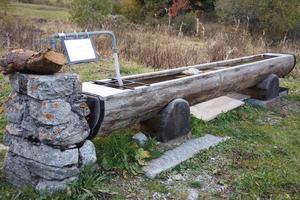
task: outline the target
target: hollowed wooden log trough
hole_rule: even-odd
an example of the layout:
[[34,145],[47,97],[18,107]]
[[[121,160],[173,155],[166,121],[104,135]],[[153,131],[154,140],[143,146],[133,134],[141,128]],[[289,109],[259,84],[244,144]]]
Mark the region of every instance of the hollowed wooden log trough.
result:
[[[257,85],[272,74],[283,77],[290,73],[294,69],[296,62],[295,55],[266,53],[258,55],[245,57],[229,60],[191,66],[130,76],[123,77],[124,87],[119,87],[116,80],[110,79],[83,83],[83,92],[89,97],[89,102],[92,112],[88,119],[92,130],[91,137],[98,135],[108,134],[114,130],[118,129],[147,120],[155,118],[162,109],[175,99],[183,99],[187,101],[190,106],[203,101],[224,95],[230,92],[240,91]],[[192,70],[196,69],[200,72],[197,74],[185,74],[186,70]]]

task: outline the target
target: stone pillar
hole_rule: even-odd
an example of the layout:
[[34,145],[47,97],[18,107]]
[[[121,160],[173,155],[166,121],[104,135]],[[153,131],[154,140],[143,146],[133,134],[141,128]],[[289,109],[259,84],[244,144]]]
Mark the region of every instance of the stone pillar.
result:
[[90,112],[81,93],[81,85],[78,74],[60,73],[44,76],[17,73],[11,76],[11,83],[13,91],[7,104],[7,115],[8,123],[4,137],[4,142],[9,148],[5,161],[4,169],[8,181],[14,185],[20,188],[31,185],[40,191],[45,191],[52,192],[65,189],[70,181],[76,180],[80,172],[86,165],[96,163],[96,158],[95,147],[91,141],[86,140],[90,132],[88,124],[85,118]]

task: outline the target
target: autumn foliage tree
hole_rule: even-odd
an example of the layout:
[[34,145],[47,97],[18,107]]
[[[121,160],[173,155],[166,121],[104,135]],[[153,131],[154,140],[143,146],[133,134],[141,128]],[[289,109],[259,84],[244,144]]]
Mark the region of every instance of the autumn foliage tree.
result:
[[171,7],[168,10],[168,15],[172,17],[175,17],[182,12],[186,12],[186,11],[191,9],[191,4],[189,0],[173,0]]

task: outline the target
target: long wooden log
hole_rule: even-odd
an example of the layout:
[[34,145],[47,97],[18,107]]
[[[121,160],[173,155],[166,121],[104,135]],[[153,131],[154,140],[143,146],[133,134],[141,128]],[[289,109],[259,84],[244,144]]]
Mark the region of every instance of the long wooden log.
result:
[[[266,78],[269,74],[275,74],[282,77],[290,73],[295,65],[295,56],[287,54],[264,54],[253,56],[230,60],[175,69],[124,77],[123,80],[139,81],[140,82],[152,80],[159,77],[154,83],[148,85],[137,87],[132,90],[128,89],[118,89],[96,84],[92,82],[83,83],[83,92],[99,96],[104,102],[105,106],[104,117],[98,134],[100,135],[109,133],[113,130],[121,128],[152,118],[173,99],[182,98],[188,101],[191,105],[235,91],[239,91],[254,86]],[[164,80],[164,77],[181,74],[179,73],[190,68],[203,69],[213,69],[213,70],[190,76],[174,76],[174,79],[168,79]],[[101,80],[107,83],[108,80]],[[215,67],[223,67],[218,69]]]

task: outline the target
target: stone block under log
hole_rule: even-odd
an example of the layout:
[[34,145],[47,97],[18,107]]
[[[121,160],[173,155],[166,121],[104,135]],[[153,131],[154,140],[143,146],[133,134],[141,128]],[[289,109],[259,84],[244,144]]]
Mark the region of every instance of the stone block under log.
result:
[[270,75],[262,81],[257,84],[256,86],[252,87],[246,89],[241,91],[242,94],[248,95],[255,99],[261,100],[265,100],[265,101],[273,99],[278,97],[280,92],[279,78],[276,74],[272,74]]
[[159,141],[166,142],[180,137],[187,136],[191,130],[190,125],[190,108],[188,102],[182,99],[176,99],[171,102],[164,108],[163,108],[155,118],[142,122],[141,123],[141,128],[142,132],[158,139]]

